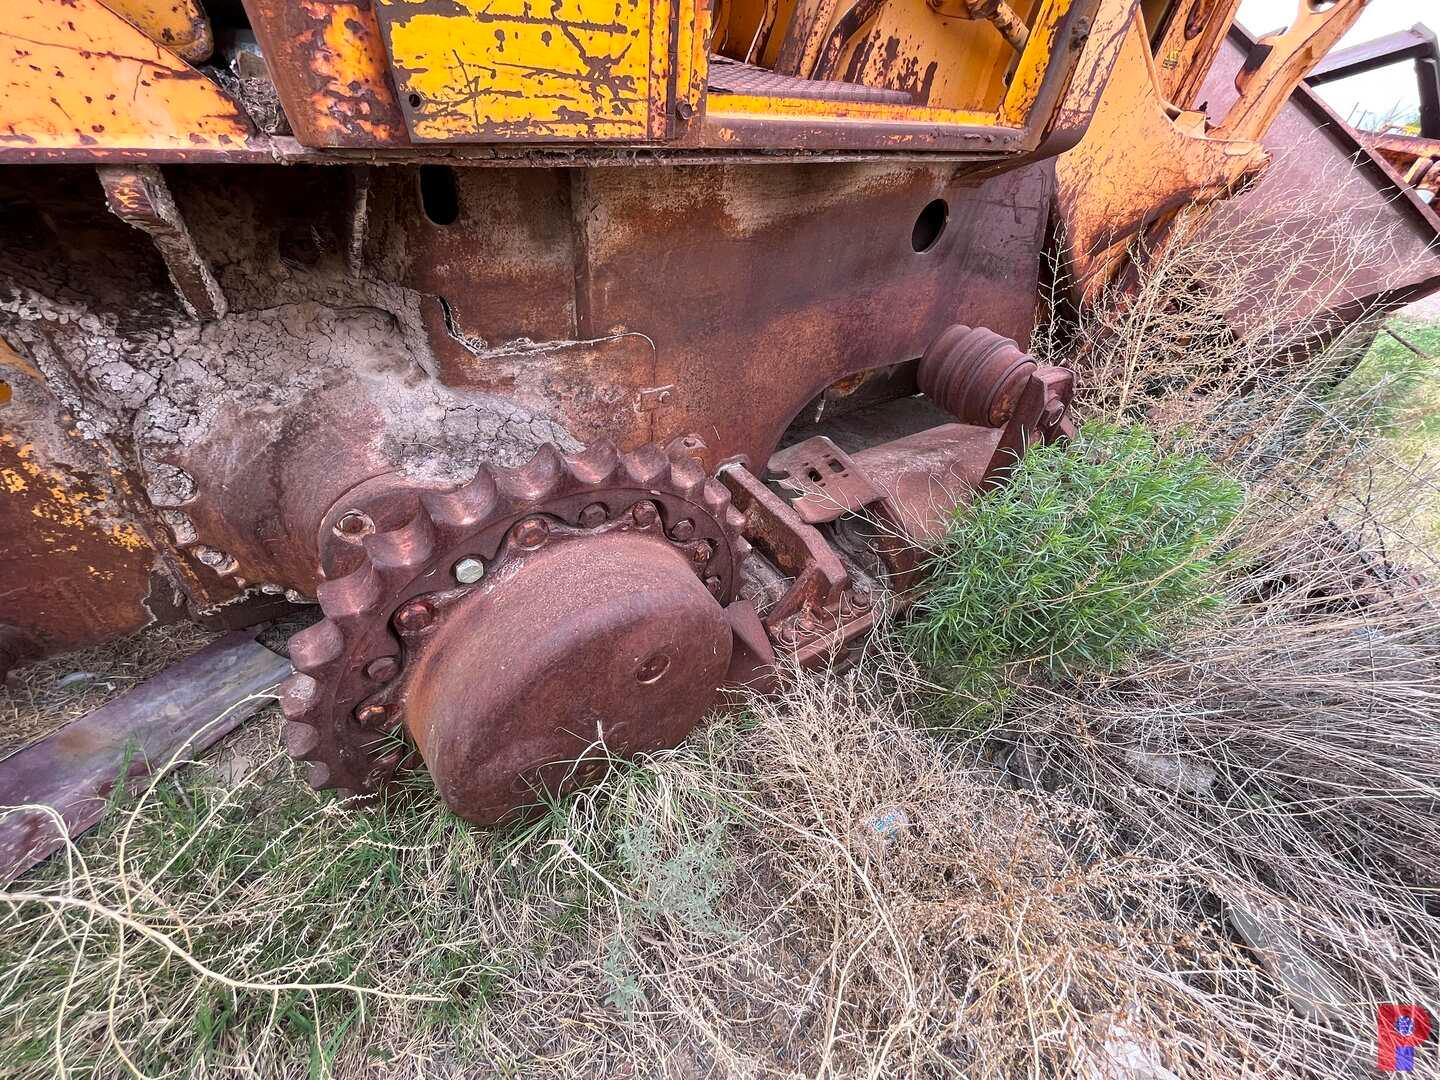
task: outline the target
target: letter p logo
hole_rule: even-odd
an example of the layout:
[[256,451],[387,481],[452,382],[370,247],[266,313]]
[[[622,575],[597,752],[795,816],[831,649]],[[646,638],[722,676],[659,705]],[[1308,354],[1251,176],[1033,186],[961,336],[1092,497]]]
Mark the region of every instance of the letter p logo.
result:
[[1413,1072],[1415,1048],[1427,1041],[1432,1029],[1432,1018],[1428,1010],[1418,1005],[1386,1003],[1377,1007],[1377,1069],[1389,1072]]

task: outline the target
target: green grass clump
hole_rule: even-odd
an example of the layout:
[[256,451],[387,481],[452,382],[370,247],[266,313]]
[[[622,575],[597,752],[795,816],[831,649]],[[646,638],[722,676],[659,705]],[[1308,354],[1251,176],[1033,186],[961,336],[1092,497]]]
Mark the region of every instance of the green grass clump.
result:
[[[360,811],[306,789],[278,753],[234,785],[205,769],[171,768],[134,798],[118,794],[100,827],[0,894],[0,1077],[78,1077],[357,1076],[356,1058],[412,1076],[401,1064],[417,1053],[433,1061],[478,1061],[506,1039],[491,1023],[492,1014],[518,1015],[515,987],[553,1011],[571,996],[633,1007],[644,999],[643,944],[658,932],[704,941],[732,934],[715,908],[730,874],[722,838],[726,819],[712,789],[676,781],[708,767],[707,758],[680,752],[614,763],[602,784],[548,804],[534,821],[483,831],[447,812],[424,775],[408,780],[395,799]],[[540,992],[548,973],[572,971],[578,947],[611,949],[602,978],[584,979],[578,969]]]
[[1363,359],[1335,389],[1326,405],[1338,416],[1374,432],[1405,440],[1418,439],[1432,446],[1440,433],[1440,411],[1433,408],[1440,379],[1440,324],[1398,321],[1391,324],[1395,334],[1382,330]]
[[1217,603],[1216,578],[1222,535],[1242,504],[1242,488],[1201,457],[1163,452],[1144,428],[1087,426],[1072,444],[1035,448],[1019,463],[1009,484],[957,510],[952,529],[933,554],[931,586],[915,607],[909,635],[922,661],[958,691],[988,699],[1007,665],[1030,663],[1060,673],[1115,668],[1137,649],[1157,641],[1178,622]]

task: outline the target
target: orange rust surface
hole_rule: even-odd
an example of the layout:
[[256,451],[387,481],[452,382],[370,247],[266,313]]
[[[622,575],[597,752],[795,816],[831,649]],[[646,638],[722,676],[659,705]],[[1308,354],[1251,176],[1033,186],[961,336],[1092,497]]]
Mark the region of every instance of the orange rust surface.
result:
[[1240,0],[1193,0],[1188,4],[1179,4],[1154,47],[1159,90],[1163,98],[1183,108],[1192,108],[1238,10]]
[[408,140],[390,78],[388,60],[372,0],[246,0],[245,7],[268,61],[275,84],[296,137],[305,145],[331,147],[407,144]]
[[63,645],[80,645],[137,629],[154,620],[144,601],[151,591],[157,555],[143,535],[117,509],[100,484],[46,454],[44,447],[27,441],[14,430],[0,430],[0,530],[5,536],[6,584],[0,604],[0,622],[22,627],[35,638]]
[[1217,137],[1237,139],[1259,139],[1265,134],[1301,80],[1357,20],[1369,0],[1337,0],[1328,8],[1317,10],[1313,0],[1298,0],[1297,14],[1287,30],[1260,38],[1250,59],[1236,76],[1235,84],[1240,96],[1215,129]]
[[136,26],[155,42],[172,50],[188,62],[202,62],[210,57],[213,47],[213,35],[209,20],[197,0],[102,0],[106,6]]
[[243,112],[219,87],[97,0],[6,0],[6,15],[0,29],[0,146],[33,149],[238,149],[245,146],[253,130]]
[[1233,192],[1242,180],[1258,174],[1269,160],[1263,148],[1256,142],[1206,137],[1203,114],[1176,112],[1160,98],[1143,20],[1137,14],[1132,20],[1089,130],[1078,147],[1057,159],[1057,204],[1072,275],[1083,299],[1093,299],[1120,267],[1129,238],[1181,206],[1212,201]]

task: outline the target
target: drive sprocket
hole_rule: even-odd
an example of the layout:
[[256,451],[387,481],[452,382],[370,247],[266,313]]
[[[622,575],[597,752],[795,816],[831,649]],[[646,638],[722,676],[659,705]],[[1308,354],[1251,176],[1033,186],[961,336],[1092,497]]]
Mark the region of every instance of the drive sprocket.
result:
[[[510,610],[527,607],[527,590],[542,596],[544,576],[574,572],[551,556],[550,569],[517,570],[546,541],[569,552],[619,551],[633,565],[659,564],[668,578],[616,584],[614,604],[625,604],[630,591],[684,592],[682,605],[730,603],[738,591],[740,563],[750,548],[741,535],[745,523],[725,488],[688,457],[671,457],[654,444],[623,454],[606,441],[570,457],[547,444],[525,466],[481,469],[466,483],[446,488],[387,474],[360,485],[330,508],[318,539],[323,580],[317,598],[325,617],[290,640],[294,673],[281,688],[287,746],[292,756],[310,763],[310,784],[370,796],[420,761],[416,751],[417,716],[407,716],[407,703],[416,696],[406,672],[428,648],[427,671],[433,672],[432,622],[483,618],[484,602],[502,595]],[[462,651],[477,622],[448,630],[451,652]],[[505,664],[507,656],[493,656],[476,663],[475,680],[484,683],[486,663]],[[516,640],[510,660],[525,661],[527,641]],[[537,633],[545,627],[546,611],[531,612]],[[551,606],[564,607],[565,596],[555,596]]]

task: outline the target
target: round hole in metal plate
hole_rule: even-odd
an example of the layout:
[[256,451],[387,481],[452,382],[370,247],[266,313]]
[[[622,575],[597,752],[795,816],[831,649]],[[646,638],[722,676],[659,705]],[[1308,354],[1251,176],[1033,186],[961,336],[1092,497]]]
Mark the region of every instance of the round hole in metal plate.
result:
[[917,253],[927,252],[937,243],[944,231],[948,220],[948,205],[944,199],[934,199],[923,208],[917,218],[912,229],[912,248]]

